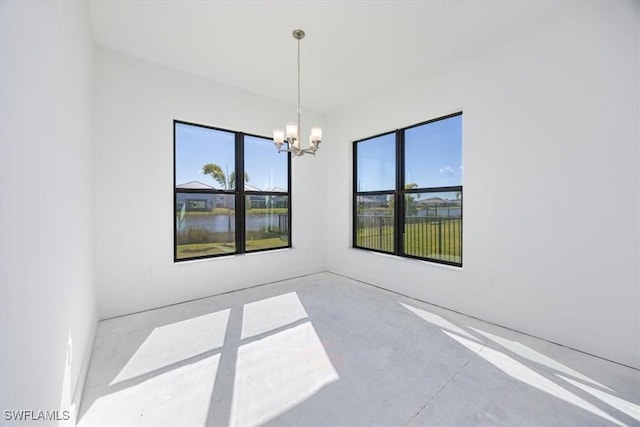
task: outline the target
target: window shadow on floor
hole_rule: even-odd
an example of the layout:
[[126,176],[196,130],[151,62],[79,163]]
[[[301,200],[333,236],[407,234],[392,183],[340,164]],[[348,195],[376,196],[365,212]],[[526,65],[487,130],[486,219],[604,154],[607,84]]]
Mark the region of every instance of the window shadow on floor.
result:
[[534,425],[640,425],[640,374],[634,370],[437,307],[328,273],[322,273],[100,322],[79,416],[79,425],[374,425],[484,425],[489,424]]
[[80,418],[80,425],[116,424],[140,425],[257,425],[265,423],[291,408],[339,378],[320,341],[309,318],[296,293],[274,289],[275,293],[262,291],[260,300],[240,292],[233,298],[207,299],[102,322],[100,326],[87,380]]

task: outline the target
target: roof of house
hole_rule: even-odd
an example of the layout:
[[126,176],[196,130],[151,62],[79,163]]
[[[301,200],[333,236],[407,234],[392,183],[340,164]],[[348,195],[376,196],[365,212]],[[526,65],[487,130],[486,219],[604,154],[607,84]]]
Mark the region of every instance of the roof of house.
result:
[[263,191],[259,188],[245,183],[244,187],[245,191]]
[[[192,181],[177,185],[176,186],[177,189],[216,189],[216,188],[207,184],[203,183],[199,181]],[[280,187],[275,186],[267,190],[263,190],[257,187],[245,183],[244,188],[247,191],[253,191],[260,192],[258,191],[281,192],[286,192],[286,190]]]
[[191,181],[189,182],[177,185],[176,186],[177,189],[213,189],[215,188],[211,186],[203,183],[199,181]]

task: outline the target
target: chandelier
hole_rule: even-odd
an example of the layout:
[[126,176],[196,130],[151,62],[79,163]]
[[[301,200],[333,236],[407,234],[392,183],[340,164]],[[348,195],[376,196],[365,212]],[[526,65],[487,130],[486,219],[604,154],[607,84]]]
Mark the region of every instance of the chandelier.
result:
[[[286,126],[286,132],[280,129],[273,130],[273,140],[278,152],[289,152],[296,156],[301,156],[306,153],[314,155],[318,149],[322,139],[322,128],[318,126],[312,126],[309,141],[309,148],[302,149],[300,146],[300,133],[301,129],[300,124],[301,107],[300,96],[300,40],[304,38],[305,34],[303,30],[297,29],[293,31],[292,36],[298,41],[297,60],[297,76],[298,80],[297,93],[297,123],[288,123]],[[286,141],[287,148],[281,148]]]

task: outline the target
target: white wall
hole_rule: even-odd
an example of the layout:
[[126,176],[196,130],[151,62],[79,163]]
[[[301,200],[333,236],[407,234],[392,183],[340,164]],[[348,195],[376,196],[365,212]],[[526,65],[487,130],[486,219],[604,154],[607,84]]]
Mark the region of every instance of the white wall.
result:
[[[104,49],[98,49],[94,149],[96,257],[99,311],[102,318],[124,314],[273,281],[324,270],[324,228],[323,205],[325,164],[324,146],[316,157],[306,156],[292,160],[293,249],[188,262],[173,263],[173,119],[262,135],[270,136],[274,127],[282,127],[296,117],[296,107],[264,98],[233,88]],[[303,112],[303,135],[311,125],[325,121],[321,115]]]
[[[327,174],[327,269],[629,365],[640,368],[639,202],[639,120],[638,19],[636,2],[573,3],[564,13],[548,17],[498,43],[446,64],[437,72],[421,76],[328,117],[327,151],[333,168]],[[352,141],[450,113],[463,109],[464,215],[464,268],[458,269],[351,249]]]
[[1,204],[0,235],[0,357],[1,373],[0,408],[5,423],[5,410],[75,410],[84,380],[82,360],[87,360],[97,322],[92,256],[91,149],[91,96],[93,47],[86,3],[57,1],[29,2],[2,1],[0,5],[1,54],[0,119]]

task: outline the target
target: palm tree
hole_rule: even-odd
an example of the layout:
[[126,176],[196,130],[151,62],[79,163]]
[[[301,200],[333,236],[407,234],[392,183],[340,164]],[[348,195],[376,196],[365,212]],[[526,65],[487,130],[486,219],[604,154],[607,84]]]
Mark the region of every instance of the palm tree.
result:
[[204,165],[202,169],[202,173],[206,175],[210,175],[214,181],[218,182],[224,189],[228,189],[227,186],[227,177],[220,167],[216,164],[210,163]]
[[[236,181],[236,175],[235,170],[228,174],[228,168],[225,164],[225,174],[219,165],[212,163],[207,163],[202,168],[202,174],[211,176],[213,180],[219,184],[225,190],[231,190],[235,189]],[[226,202],[228,210],[228,232],[231,233],[231,210],[230,205]],[[249,181],[249,177],[246,171],[244,173],[244,181],[245,183]]]
[[[413,194],[406,195],[406,204],[405,211],[415,216],[417,211],[416,202],[416,198],[420,198],[420,194],[416,192],[415,199]],[[408,183],[404,185],[404,190],[409,190],[418,187],[418,184],[411,182],[413,183]]]
[[[226,190],[235,189],[236,174],[234,170],[229,174],[222,171],[221,167],[216,164],[210,163],[204,165],[202,169],[202,173],[206,175],[210,175],[214,181],[218,183]],[[244,181],[245,183],[249,181],[249,177],[246,171],[244,174]],[[228,169],[225,165],[225,168],[228,173]]]
[[[231,189],[235,189],[236,180],[236,176],[235,172],[231,172],[229,175],[228,184],[228,188]],[[248,172],[244,172],[244,183],[250,182],[249,181],[249,177],[247,173]]]
[[[416,209],[415,204],[415,200],[413,195],[406,195],[405,199],[406,203],[406,208],[404,209],[408,212],[412,212],[415,214]],[[409,190],[418,187],[418,184],[414,183],[408,183],[404,185],[404,190]],[[389,196],[389,206],[393,208],[395,202],[394,195]],[[420,198],[420,194],[419,193],[415,194],[415,198]]]

